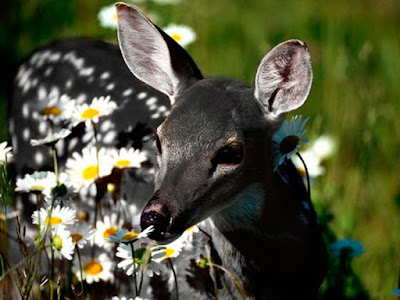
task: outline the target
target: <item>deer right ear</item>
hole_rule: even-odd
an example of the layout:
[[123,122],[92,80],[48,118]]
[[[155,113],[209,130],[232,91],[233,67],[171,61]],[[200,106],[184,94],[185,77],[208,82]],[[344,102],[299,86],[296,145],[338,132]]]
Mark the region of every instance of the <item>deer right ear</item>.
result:
[[121,51],[124,59],[131,72],[140,80],[170,97],[172,102],[176,95],[198,80],[203,78],[202,74],[187,52],[171,38],[136,9],[124,3],[117,3],[116,6],[118,18],[118,38]]
[[305,102],[310,90],[312,81],[312,71],[310,54],[305,43],[299,40],[289,40],[278,45],[269,52],[263,59],[257,71],[255,85],[255,97],[266,115],[271,115],[276,116],[298,108]]

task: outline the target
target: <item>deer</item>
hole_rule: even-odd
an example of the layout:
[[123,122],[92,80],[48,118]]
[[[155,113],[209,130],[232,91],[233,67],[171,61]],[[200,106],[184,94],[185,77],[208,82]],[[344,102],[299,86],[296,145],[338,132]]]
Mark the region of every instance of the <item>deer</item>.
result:
[[[148,236],[162,245],[174,241],[188,228],[201,222],[203,234],[193,240],[191,249],[175,262],[179,289],[174,291],[160,279],[154,278],[147,282],[146,296],[153,299],[167,299],[175,293],[183,300],[192,297],[196,299],[238,299],[242,297],[230,277],[222,273],[201,277],[196,272],[201,272],[195,262],[204,252],[209,252],[213,261],[230,270],[242,285],[246,299],[316,299],[327,268],[327,255],[316,214],[300,175],[289,159],[279,167],[279,173],[273,171],[272,136],[282,123],[287,113],[304,105],[310,91],[313,77],[310,52],[303,41],[295,39],[282,42],[265,55],[256,71],[254,87],[238,80],[216,77],[205,77],[187,52],[136,8],[120,2],[116,4],[118,19],[118,47],[97,41],[77,40],[56,42],[38,51],[25,61],[17,77],[14,100],[11,106],[10,128],[16,153],[17,172],[49,164],[52,160],[37,149],[31,149],[26,136],[39,132],[40,127],[30,115],[29,101],[38,97],[40,89],[55,90],[59,93],[66,90],[74,97],[81,97],[83,102],[100,91],[107,92],[122,108],[112,118],[113,132],[133,135],[135,144],[154,152],[155,176],[148,180],[138,181],[135,176],[127,177],[126,197],[141,206],[140,223],[142,230],[152,225],[155,230]],[[156,114],[142,106],[146,98],[169,110],[167,114]],[[103,126],[107,128],[99,141],[104,145],[117,142],[117,135],[112,139],[105,138],[110,126]],[[80,147],[73,144],[61,146],[60,152],[71,151]],[[160,285],[172,291],[161,294]],[[33,152],[33,160],[25,155],[28,150]],[[147,137],[154,131],[154,142]],[[112,79],[116,87],[107,81]]]

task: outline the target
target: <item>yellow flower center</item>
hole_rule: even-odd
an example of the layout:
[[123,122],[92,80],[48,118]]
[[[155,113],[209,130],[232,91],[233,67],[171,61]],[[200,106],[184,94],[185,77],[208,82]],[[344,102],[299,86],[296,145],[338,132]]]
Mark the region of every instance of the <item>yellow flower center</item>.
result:
[[95,261],[91,261],[87,263],[86,263],[84,267],[84,269],[85,273],[92,276],[100,274],[103,270],[103,268],[100,263],[99,263]]
[[97,176],[99,171],[97,166],[96,166],[90,165],[92,166],[88,166],[83,170],[82,175],[83,179],[85,180],[89,180],[93,179]]
[[46,224],[55,225],[61,224],[62,223],[62,219],[58,217],[47,217],[46,220]]
[[175,252],[175,250],[170,248],[168,248],[164,251],[165,253],[165,257],[167,258],[174,254]]
[[60,115],[62,111],[57,107],[56,106],[52,106],[50,107],[46,107],[42,109],[40,113],[43,115],[52,115],[56,116]]
[[111,236],[116,235],[117,231],[117,228],[114,226],[108,228],[103,232],[103,236],[105,239]]
[[89,107],[89,108],[82,112],[81,117],[84,119],[92,119],[96,116],[100,114],[100,112],[96,109]]
[[134,232],[128,232],[124,234],[122,238],[122,240],[127,241],[128,241],[137,237],[138,235],[138,233]]
[[61,250],[63,245],[62,240],[60,236],[56,235],[57,236],[54,236],[52,240],[52,244],[57,250]]
[[124,168],[130,165],[130,161],[128,160],[120,160],[116,162],[116,166],[123,168]]
[[194,229],[196,225],[194,225],[186,229],[186,232],[190,232],[194,230],[192,229]]
[[78,243],[83,237],[83,235],[79,233],[71,233],[70,235],[72,239],[73,243]]
[[30,190],[41,191],[45,190],[44,189],[44,186],[40,185],[32,185],[31,187],[30,185]]
[[181,41],[182,40],[182,36],[179,34],[175,33],[171,35],[172,39],[176,41],[177,42]]

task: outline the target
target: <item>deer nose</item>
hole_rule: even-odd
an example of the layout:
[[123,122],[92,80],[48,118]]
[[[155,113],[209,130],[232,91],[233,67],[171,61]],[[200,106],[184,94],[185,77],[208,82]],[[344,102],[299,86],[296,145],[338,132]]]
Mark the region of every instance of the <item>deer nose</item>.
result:
[[162,240],[165,238],[165,234],[169,225],[170,221],[170,215],[168,214],[153,210],[149,210],[151,211],[146,211],[142,213],[141,218],[141,226],[142,230],[152,225],[154,226],[154,231],[153,231],[149,234],[149,238],[156,240]]

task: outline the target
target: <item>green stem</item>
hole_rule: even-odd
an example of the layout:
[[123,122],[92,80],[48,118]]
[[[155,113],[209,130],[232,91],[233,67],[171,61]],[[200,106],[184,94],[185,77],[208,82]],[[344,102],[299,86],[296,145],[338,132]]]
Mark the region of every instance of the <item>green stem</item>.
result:
[[168,258],[168,261],[170,265],[174,278],[175,287],[176,295],[176,299],[179,300],[179,294],[178,283],[176,273],[174,269],[173,264],[171,258]]
[[81,287],[81,291],[82,295],[84,295],[83,278],[83,273],[82,262],[79,249],[77,245],[75,245],[75,249],[77,253],[78,257],[79,266],[81,281],[80,280]]
[[303,164],[303,165],[305,169],[307,181],[307,187],[309,200],[311,201],[311,195],[310,182],[309,173],[305,162],[299,152],[296,152],[296,154],[299,158]]
[[134,280],[135,290],[135,294],[138,298],[139,295],[139,292],[137,282],[137,278],[136,269],[135,264],[136,266],[135,259],[135,252],[133,242],[132,242],[130,243],[129,243],[131,248],[133,264],[133,272]]
[[59,172],[58,163],[57,150],[55,145],[56,144],[52,145],[52,152],[54,168],[54,172],[56,176],[56,180],[58,186],[59,183]]
[[217,268],[221,270],[227,274],[231,279],[234,283],[242,299],[245,300],[247,299],[243,286],[239,279],[231,272],[225,268],[219,265],[212,263],[211,264],[212,266]]

